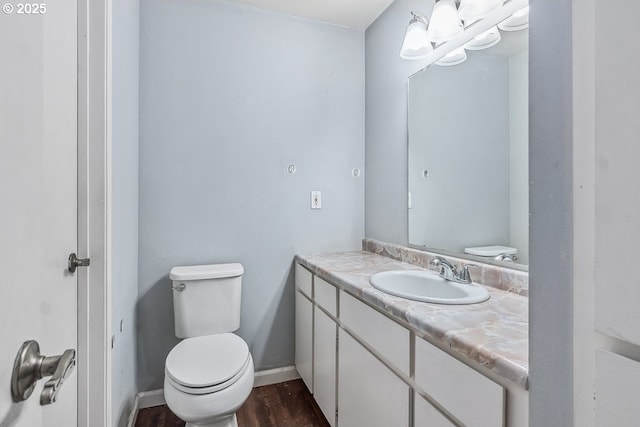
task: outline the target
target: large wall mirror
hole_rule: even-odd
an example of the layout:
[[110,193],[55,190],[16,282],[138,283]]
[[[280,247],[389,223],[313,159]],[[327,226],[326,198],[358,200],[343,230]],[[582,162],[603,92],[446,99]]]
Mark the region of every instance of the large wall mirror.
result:
[[524,268],[528,262],[528,30],[502,33],[502,42],[489,49],[467,52],[467,61],[457,65],[446,67],[432,65],[409,78],[408,111],[408,126],[409,244],[443,253],[463,254],[467,257],[488,262],[509,262],[514,268]]

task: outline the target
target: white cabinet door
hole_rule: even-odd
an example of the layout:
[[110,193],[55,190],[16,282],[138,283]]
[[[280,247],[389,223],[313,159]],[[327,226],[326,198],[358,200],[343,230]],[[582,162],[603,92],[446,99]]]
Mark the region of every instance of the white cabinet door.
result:
[[336,426],[335,425],[336,393],[336,350],[337,326],[335,322],[321,310],[316,307],[314,313],[314,364],[313,375],[314,397],[320,408],[332,427]]
[[416,394],[414,404],[414,427],[453,427],[456,426],[443,415],[432,405],[418,394]]
[[30,398],[22,402],[14,403],[10,391],[13,364],[20,347],[27,340],[38,340],[42,355],[50,356],[61,355],[65,349],[75,349],[77,341],[77,275],[66,271],[67,256],[77,248],[77,53],[77,1],[38,2],[34,3],[5,1],[0,18],[0,132],[0,270],[3,276],[0,290],[0,425],[16,427],[73,426],[77,425],[77,374],[73,371],[59,389],[55,403],[41,406],[40,398],[46,379],[39,380]]
[[313,346],[313,304],[300,292],[296,290],[295,305],[295,360],[296,368],[301,377],[309,390],[313,393],[313,368],[312,364]]
[[464,424],[471,427],[500,427],[504,426],[505,400],[505,391],[502,387],[431,344],[420,338],[416,338],[415,349],[415,381],[417,385]]
[[339,331],[338,406],[338,422],[341,427],[407,427],[409,423],[409,386],[402,381],[391,371],[340,327]]

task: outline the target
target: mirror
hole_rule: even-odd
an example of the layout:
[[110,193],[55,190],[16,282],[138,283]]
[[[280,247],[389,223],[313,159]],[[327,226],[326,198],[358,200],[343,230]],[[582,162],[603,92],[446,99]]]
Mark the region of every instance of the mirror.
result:
[[[408,110],[408,171],[409,203],[408,216],[410,245],[448,254],[454,254],[493,264],[498,257],[513,267],[523,269],[528,263],[528,30],[502,32],[502,41],[492,48],[479,51],[467,51],[467,60],[461,64],[447,67],[432,65],[409,77]],[[509,255],[514,249],[517,265],[512,264]]]

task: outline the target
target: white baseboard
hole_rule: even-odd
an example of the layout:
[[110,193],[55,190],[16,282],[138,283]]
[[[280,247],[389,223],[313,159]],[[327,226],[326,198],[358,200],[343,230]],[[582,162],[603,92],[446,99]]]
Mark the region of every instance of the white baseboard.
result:
[[137,397],[139,397],[139,409],[149,408],[166,404],[163,389],[154,390],[138,393]]
[[128,419],[127,426],[128,427],[134,427],[136,423],[139,409],[139,397],[140,396],[136,395],[132,409]]
[[[294,365],[290,366],[255,372],[254,379],[254,387],[258,387],[262,386],[275,384],[301,378]],[[166,402],[164,396],[163,389],[141,392],[136,395],[133,406],[128,422],[128,427],[134,427],[137,417],[138,411],[141,409],[164,405]]]
[[134,427],[137,419],[138,411],[141,409],[164,405],[166,402],[164,396],[163,389],[156,390],[148,391],[137,393],[135,398],[131,414],[130,415],[127,426],[130,427]]
[[254,387],[275,384],[300,378],[300,376],[294,365],[284,367],[261,371],[255,373],[254,380]]

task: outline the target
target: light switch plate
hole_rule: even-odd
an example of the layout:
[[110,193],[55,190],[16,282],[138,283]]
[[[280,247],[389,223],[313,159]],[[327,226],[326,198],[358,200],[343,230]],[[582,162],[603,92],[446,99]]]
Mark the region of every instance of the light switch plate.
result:
[[311,209],[321,209],[321,192],[319,191],[311,191],[310,195],[310,199]]

